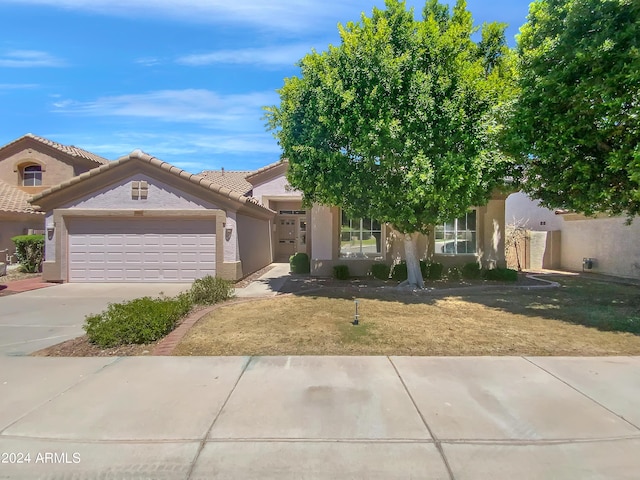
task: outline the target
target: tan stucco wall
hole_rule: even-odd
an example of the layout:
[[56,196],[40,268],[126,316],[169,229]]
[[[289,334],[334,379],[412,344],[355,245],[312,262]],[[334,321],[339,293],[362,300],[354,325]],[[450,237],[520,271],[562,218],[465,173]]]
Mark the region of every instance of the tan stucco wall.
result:
[[16,153],[0,160],[0,179],[11,185],[22,187],[22,180],[19,166],[32,163],[41,165],[43,169],[42,178],[42,187],[34,188],[23,188],[30,193],[36,193],[45,187],[56,185],[78,174],[88,170],[88,168],[78,168],[78,172],[74,171],[74,167],[72,163],[61,160],[53,156],[31,148]]
[[[9,255],[15,253],[15,245],[11,239],[15,236],[26,234],[28,229],[39,230],[44,230],[45,219],[43,215],[0,214],[0,250],[8,250]],[[6,259],[2,256],[0,256],[0,263]]]
[[563,269],[581,271],[583,258],[595,258],[593,272],[632,278],[640,278],[640,218],[636,217],[631,225],[625,225],[625,217],[588,219],[580,220],[565,220],[562,230],[561,245],[561,265]]
[[245,276],[250,274],[271,263],[272,259],[270,237],[271,239],[271,222],[267,220],[260,220],[242,215],[238,215],[236,224],[238,229],[239,249],[239,253],[242,264],[242,275]]

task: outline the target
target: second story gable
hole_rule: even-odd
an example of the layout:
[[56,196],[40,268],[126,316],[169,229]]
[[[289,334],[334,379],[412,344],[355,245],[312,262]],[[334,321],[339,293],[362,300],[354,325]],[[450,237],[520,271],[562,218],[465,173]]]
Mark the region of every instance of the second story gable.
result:
[[109,163],[108,160],[85,150],[72,146],[66,146],[32,134],[28,134],[0,147],[0,180],[28,194],[35,194],[83,173],[101,165]]

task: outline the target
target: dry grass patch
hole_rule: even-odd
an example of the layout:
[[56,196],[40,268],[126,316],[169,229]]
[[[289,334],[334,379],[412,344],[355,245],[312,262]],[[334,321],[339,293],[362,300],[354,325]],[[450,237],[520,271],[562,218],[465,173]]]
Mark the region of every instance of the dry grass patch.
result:
[[619,286],[607,291],[607,299],[597,306],[591,284],[586,286],[582,280],[570,280],[567,288],[534,292],[517,290],[463,296],[441,297],[390,294],[382,298],[360,299],[359,310],[362,324],[353,327],[354,303],[351,298],[340,298],[339,292],[322,296],[290,296],[219,308],[203,319],[191,330],[175,350],[175,355],[636,355],[640,354],[640,336],[636,333],[608,331],[612,325],[607,325],[607,315],[617,315],[616,320],[635,321],[638,287]]

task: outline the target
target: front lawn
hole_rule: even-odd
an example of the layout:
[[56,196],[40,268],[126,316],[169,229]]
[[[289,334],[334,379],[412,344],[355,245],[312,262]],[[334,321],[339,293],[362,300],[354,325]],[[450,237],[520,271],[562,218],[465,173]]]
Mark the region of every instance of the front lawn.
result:
[[339,289],[330,289],[312,294],[282,297],[221,307],[200,321],[187,335],[174,351],[177,355],[640,355],[640,287],[581,277],[556,277],[563,287],[544,290],[505,289],[450,295],[439,293],[361,292],[359,299],[360,326],[353,326],[354,301]]

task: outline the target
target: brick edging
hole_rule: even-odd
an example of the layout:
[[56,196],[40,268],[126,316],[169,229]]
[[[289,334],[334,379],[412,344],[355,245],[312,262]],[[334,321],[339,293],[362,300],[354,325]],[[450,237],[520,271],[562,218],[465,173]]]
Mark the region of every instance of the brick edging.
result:
[[171,356],[175,348],[181,341],[189,330],[204,316],[221,307],[245,303],[259,299],[259,297],[249,297],[241,299],[235,299],[206,307],[190,314],[181,322],[179,326],[172,331],[157,344],[151,354],[154,356]]

